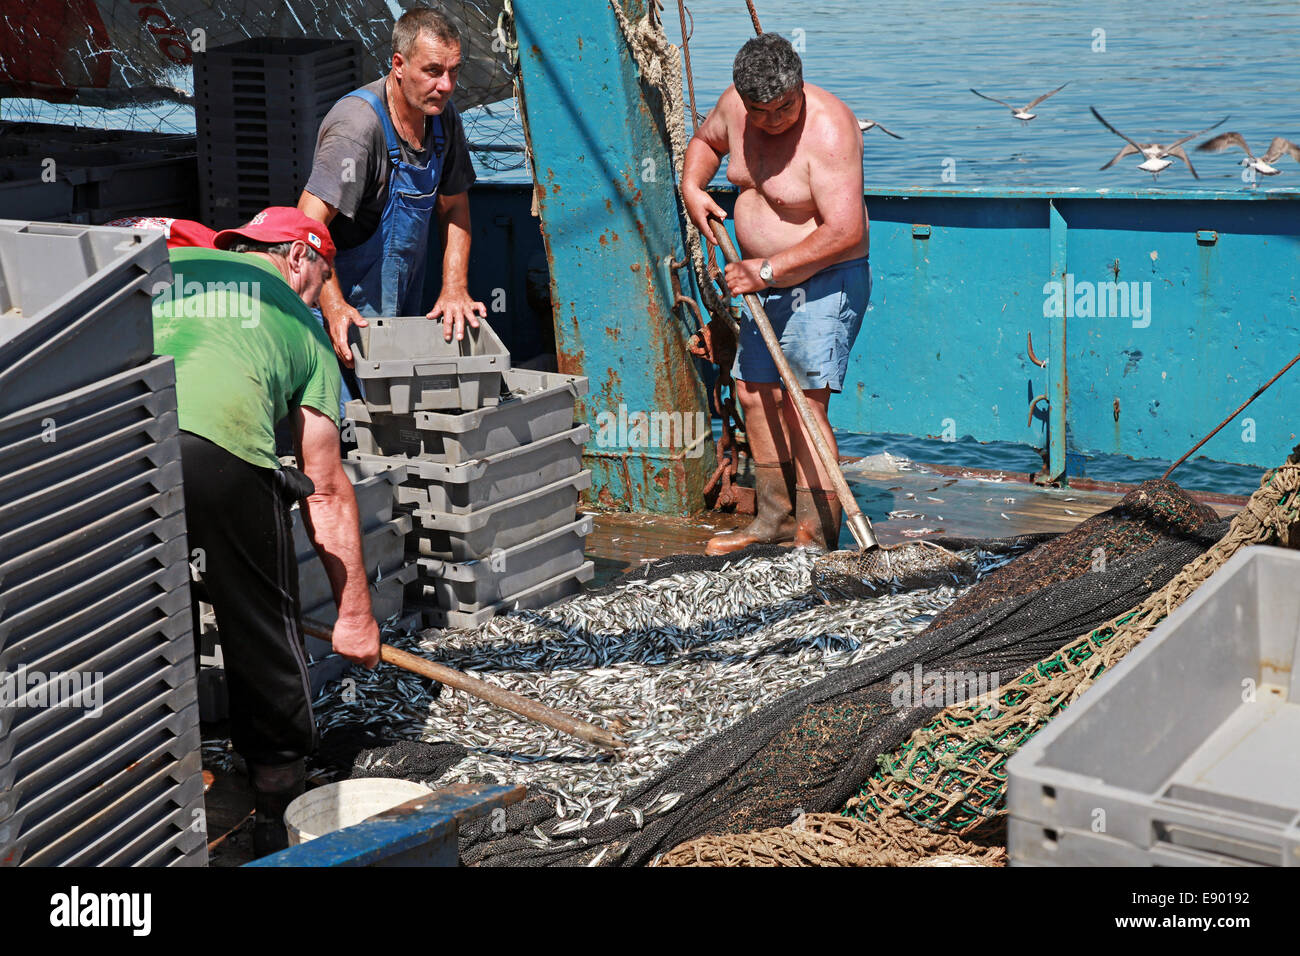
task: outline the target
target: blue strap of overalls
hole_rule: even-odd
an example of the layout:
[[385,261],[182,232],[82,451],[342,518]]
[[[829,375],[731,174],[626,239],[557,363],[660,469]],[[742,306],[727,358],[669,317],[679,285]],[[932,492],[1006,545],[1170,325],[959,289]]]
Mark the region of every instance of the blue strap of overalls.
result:
[[[400,143],[388,112],[379,96],[369,89],[359,89],[346,95],[359,98],[368,103],[379,117],[384,129],[386,149],[391,163],[395,166],[402,161]],[[440,115],[434,115],[433,121],[434,154],[441,159],[445,145]]]

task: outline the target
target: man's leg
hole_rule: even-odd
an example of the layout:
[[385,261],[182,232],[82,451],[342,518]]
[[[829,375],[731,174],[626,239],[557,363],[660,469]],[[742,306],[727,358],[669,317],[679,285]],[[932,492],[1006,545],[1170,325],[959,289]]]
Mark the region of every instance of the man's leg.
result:
[[[790,435],[797,476],[795,495],[796,528],[794,542],[797,547],[817,546],[827,550],[835,550],[838,546],[842,507],[834,490],[830,476],[807,433],[793,402],[787,398],[782,405],[786,428]],[[828,417],[828,404],[831,392],[829,387],[804,391],[816,423],[834,457],[838,459],[838,448]]]
[[746,436],[755,470],[756,514],[754,521],[743,528],[717,535],[710,539],[705,552],[711,555],[730,553],[756,543],[778,543],[792,540],[794,535],[794,512],[793,499],[794,471],[791,459],[791,446],[781,414],[782,394],[779,382],[752,382],[736,380],[736,391],[744,418]]
[[187,521],[191,548],[200,549],[203,582],[213,605],[221,638],[229,691],[231,731],[234,746],[248,764],[256,802],[254,841],[259,856],[288,845],[282,817],[286,805],[304,789],[306,755],[316,746],[316,736],[298,607],[297,572],[287,502],[275,484],[273,471],[251,465],[203,438],[182,432],[181,445]]

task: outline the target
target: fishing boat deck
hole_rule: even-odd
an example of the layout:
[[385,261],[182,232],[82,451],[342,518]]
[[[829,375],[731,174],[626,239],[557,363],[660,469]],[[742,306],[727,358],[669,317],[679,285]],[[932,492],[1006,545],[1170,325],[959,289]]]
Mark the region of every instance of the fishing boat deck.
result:
[[[1050,488],[1032,484],[1027,476],[930,465],[915,466],[915,470],[885,471],[845,458],[844,472],[862,509],[872,523],[883,545],[944,535],[1000,537],[1039,532],[1062,532],[1117,503],[1132,487],[1080,479],[1070,488]],[[603,511],[595,515],[594,528],[586,543],[587,558],[596,564],[592,587],[599,587],[647,562],[672,555],[702,552],[712,534],[748,523],[749,515],[707,512],[690,518]],[[1235,513],[1248,500],[1241,496],[1192,492],[1193,496],[1215,508],[1224,517]],[[842,531],[840,547],[855,546],[846,526]]]

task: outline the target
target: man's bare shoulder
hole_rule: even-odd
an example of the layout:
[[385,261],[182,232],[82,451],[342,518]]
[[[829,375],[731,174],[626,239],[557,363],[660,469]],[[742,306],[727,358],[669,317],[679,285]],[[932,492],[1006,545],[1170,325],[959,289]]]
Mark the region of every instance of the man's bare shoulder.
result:
[[698,127],[695,134],[720,152],[725,152],[730,148],[729,133],[740,120],[744,110],[743,104],[733,85],[728,87],[721,95],[703,124]]
[[804,88],[809,106],[808,117],[810,123],[820,136],[830,136],[836,139],[846,138],[860,141],[861,131],[857,118],[851,109],[840,99],[828,91],[813,84],[805,83]]

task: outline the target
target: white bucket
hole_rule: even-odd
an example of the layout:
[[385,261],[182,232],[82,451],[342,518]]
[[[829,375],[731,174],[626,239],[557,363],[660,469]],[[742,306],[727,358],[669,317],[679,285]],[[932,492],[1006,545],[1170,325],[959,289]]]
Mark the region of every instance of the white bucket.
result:
[[291,846],[307,842],[323,834],[354,825],[384,811],[433,791],[423,784],[399,779],[377,778],[359,778],[335,782],[308,791],[293,800],[286,809],[284,818]]

